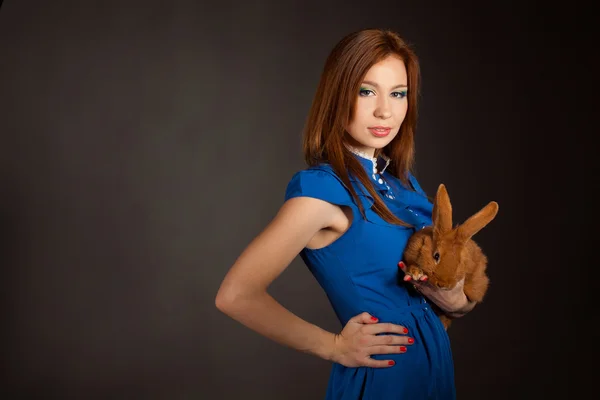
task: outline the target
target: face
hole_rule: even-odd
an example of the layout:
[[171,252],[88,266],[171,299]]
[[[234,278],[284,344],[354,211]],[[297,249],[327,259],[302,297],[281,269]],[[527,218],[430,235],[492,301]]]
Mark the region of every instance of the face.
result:
[[381,149],[391,142],[397,134],[404,119],[408,108],[407,91],[407,72],[403,61],[394,55],[389,57],[372,66],[367,73],[361,85],[357,98],[354,118],[346,129],[349,135],[348,140],[349,144],[372,157],[376,149]]

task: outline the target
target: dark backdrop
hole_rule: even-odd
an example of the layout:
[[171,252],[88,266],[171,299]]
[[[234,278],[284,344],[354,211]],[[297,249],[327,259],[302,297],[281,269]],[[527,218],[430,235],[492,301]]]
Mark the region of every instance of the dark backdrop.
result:
[[[494,199],[501,205],[498,218],[476,236],[489,258],[490,290],[485,302],[451,328],[459,399],[529,398],[530,394],[571,396],[587,387],[586,371],[574,357],[591,356],[597,334],[577,330],[586,304],[585,283],[597,261],[587,233],[590,183],[584,185],[591,164],[582,151],[591,146],[585,134],[598,131],[585,119],[592,116],[591,87],[585,84],[592,70],[584,41],[592,32],[582,17],[563,9],[559,12],[522,3],[478,6],[453,2],[294,2],[102,1],[15,1],[5,1],[0,12],[0,200],[2,328],[2,390],[12,398],[103,399],[316,399],[324,397],[330,363],[271,343],[215,310],[214,297],[224,275],[248,242],[269,222],[281,204],[288,179],[302,166],[300,133],[326,56],[336,41],[351,31],[367,27],[393,28],[412,43],[421,60],[423,77],[421,110],[417,136],[417,176],[428,194],[445,182],[453,201],[457,223]],[[294,313],[333,332],[341,329],[321,289],[298,258],[271,287],[271,293]]]

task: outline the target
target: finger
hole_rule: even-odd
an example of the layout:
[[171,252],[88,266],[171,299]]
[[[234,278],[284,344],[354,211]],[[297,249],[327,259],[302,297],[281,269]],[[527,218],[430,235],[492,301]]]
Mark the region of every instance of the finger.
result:
[[421,276],[419,280],[422,281],[426,281],[428,280],[428,276],[426,275],[422,275],[424,276]]
[[387,347],[397,346],[401,346],[410,345],[414,344],[414,339],[408,336],[386,335],[378,335],[380,336],[375,336],[371,342],[372,347],[389,346]]
[[370,324],[377,323],[378,319],[367,312],[363,312],[363,313],[357,315],[351,318],[348,322],[352,322],[366,324]]
[[411,281],[412,279],[413,278],[409,275],[405,275],[403,279],[405,281]]
[[395,365],[395,361],[390,359],[391,360],[378,360],[370,358],[365,359],[364,366],[368,367],[377,368],[388,368]]
[[400,269],[404,271],[406,268],[406,266],[403,261],[400,261],[398,265]]
[[366,326],[362,327],[363,333],[368,334],[388,333],[407,334],[409,329],[401,325],[389,323],[379,323],[377,324],[373,324]]
[[409,336],[385,335],[380,335],[374,337],[371,341],[371,347],[386,346],[405,346],[410,345],[415,343],[415,339]]
[[381,346],[374,346],[370,348],[369,349],[369,353],[374,354],[392,354],[405,353],[408,349],[407,347],[403,345],[397,346],[389,346],[383,345]]

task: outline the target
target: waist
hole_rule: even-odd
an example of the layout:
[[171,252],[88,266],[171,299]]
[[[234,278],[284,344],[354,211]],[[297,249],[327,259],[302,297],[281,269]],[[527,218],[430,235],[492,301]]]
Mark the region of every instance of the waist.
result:
[[[428,312],[433,312],[429,303],[423,298],[417,303],[403,306],[387,308],[383,306],[382,307],[376,306],[367,306],[363,310],[351,312],[347,319],[361,312],[367,312],[374,317],[378,318],[379,322],[398,322],[399,320],[403,320],[410,315],[416,317],[421,316]],[[346,321],[340,321],[345,325]]]
[[403,315],[418,312],[429,311],[430,309],[430,305],[424,299],[423,302],[415,304],[393,308],[384,308],[373,310],[373,315],[379,319],[382,322],[392,321]]

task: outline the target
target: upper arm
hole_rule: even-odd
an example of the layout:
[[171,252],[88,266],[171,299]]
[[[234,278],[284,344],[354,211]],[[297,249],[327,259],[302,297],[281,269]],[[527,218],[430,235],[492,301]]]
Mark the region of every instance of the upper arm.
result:
[[332,210],[333,205],[320,200],[306,197],[298,197],[286,201],[273,219],[259,235],[254,238],[238,258],[226,276],[222,284],[220,292],[224,291],[227,297],[234,297],[244,292],[264,291],[276,277],[280,275],[306,245],[316,232],[327,226],[334,210]]
[[[286,191],[286,200],[274,218],[259,235],[255,237],[237,259],[225,277],[218,294],[226,299],[233,299],[238,296],[265,291],[270,284],[282,273],[318,231],[330,226],[338,210],[337,205],[347,203],[339,189],[339,183],[329,180],[326,176],[313,173],[294,176]],[[338,185],[337,189],[330,185],[334,184]]]

